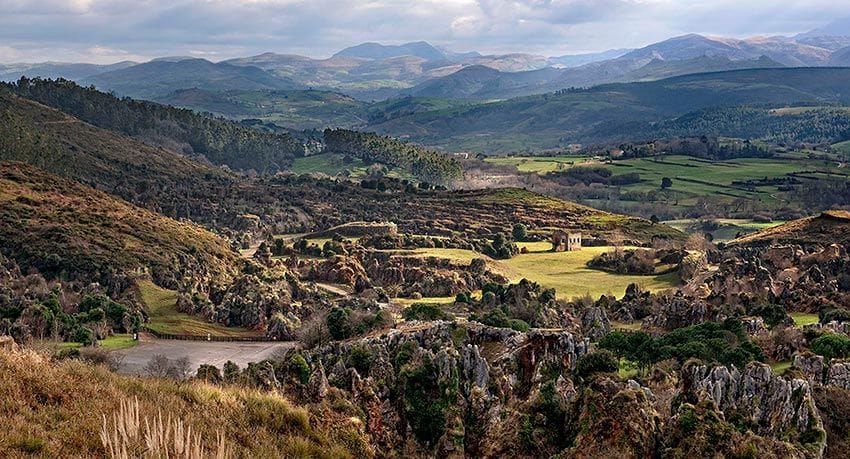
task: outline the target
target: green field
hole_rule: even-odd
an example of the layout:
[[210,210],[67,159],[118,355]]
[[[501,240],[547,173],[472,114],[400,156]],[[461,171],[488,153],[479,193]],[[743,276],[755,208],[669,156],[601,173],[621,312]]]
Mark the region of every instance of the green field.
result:
[[[97,346],[101,348],[109,351],[129,348],[134,346],[138,343],[131,334],[114,334],[102,340],[97,340]],[[83,347],[82,343],[76,342],[66,342],[45,341],[41,342],[41,346],[56,346],[59,350],[74,349],[79,349]]]
[[511,259],[498,262],[507,267],[512,272],[511,281],[516,282],[524,278],[537,282],[548,288],[555,288],[559,299],[567,299],[588,294],[595,298],[605,294],[610,294],[618,297],[622,296],[629,284],[636,283],[646,290],[657,291],[676,286],[680,281],[677,273],[654,276],[620,275],[588,268],[586,264],[595,256],[608,251],[611,247],[587,247],[575,252],[544,252],[521,254]]
[[494,157],[488,158],[484,161],[495,165],[506,166],[516,166],[520,172],[547,173],[566,169],[577,166],[599,164],[594,158],[586,156],[566,156],[534,157],[513,156],[509,157]]
[[244,328],[236,327],[226,327],[222,325],[207,322],[200,318],[178,311],[176,305],[178,294],[174,291],[163,289],[148,281],[141,281],[139,285],[139,290],[150,318],[149,322],[144,326],[153,332],[171,334],[201,336],[209,335],[223,337],[256,337],[259,333]]
[[784,374],[785,371],[792,366],[792,361],[783,361],[781,362],[777,362],[770,364],[770,366],[775,374],[780,375]]
[[838,153],[846,155],[850,155],[850,141],[847,141],[843,142],[837,143],[833,145],[832,146]]
[[[612,247],[588,247],[576,252],[551,252],[551,242],[524,242],[517,245],[527,249],[527,253],[518,255],[508,260],[494,260],[482,254],[469,250],[432,248],[411,250],[393,251],[402,256],[430,256],[468,263],[477,258],[486,259],[490,269],[509,278],[511,282],[517,282],[524,278],[538,283],[547,288],[556,288],[558,299],[569,299],[587,294],[597,298],[605,293],[621,297],[629,284],[636,283],[646,290],[657,291],[675,287],[680,281],[677,273],[653,276],[621,275],[588,268],[585,264],[597,255],[609,251]],[[437,303],[450,302],[454,299],[446,297],[411,301],[403,300],[408,303],[427,302]]]
[[[839,167],[839,162],[809,159],[806,154],[792,152],[779,155],[773,158],[745,158],[723,161],[714,161],[679,155],[662,156],[647,158],[631,159],[602,163],[585,156],[528,157],[524,156],[487,158],[488,163],[503,165],[514,165],[522,172],[546,173],[580,165],[606,167],[615,175],[634,173],[640,174],[641,182],[620,187],[625,192],[632,191],[641,192],[660,191],[661,179],[667,177],[672,179],[672,187],[664,191],[665,199],[683,204],[693,204],[700,196],[721,196],[729,200],[740,198],[778,204],[782,202],[785,193],[778,190],[777,186],[759,186],[752,190],[732,182],[784,177],[792,173],[805,173],[813,177],[848,173],[848,167]],[[850,149],[850,142],[834,146],[840,150]]]
[[393,298],[392,302],[402,306],[407,307],[414,304],[437,304],[441,305],[454,303],[456,297],[452,296],[450,297],[424,297],[419,299],[403,298]]
[[801,327],[807,325],[815,324],[819,322],[819,318],[818,314],[800,313],[795,312],[790,314],[794,322],[795,326]]

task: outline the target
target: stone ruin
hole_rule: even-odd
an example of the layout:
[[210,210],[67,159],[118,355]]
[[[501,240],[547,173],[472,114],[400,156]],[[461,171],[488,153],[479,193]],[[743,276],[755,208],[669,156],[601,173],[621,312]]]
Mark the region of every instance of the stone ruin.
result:
[[554,231],[551,238],[554,252],[575,251],[580,251],[582,248],[582,233],[573,233],[561,231]]

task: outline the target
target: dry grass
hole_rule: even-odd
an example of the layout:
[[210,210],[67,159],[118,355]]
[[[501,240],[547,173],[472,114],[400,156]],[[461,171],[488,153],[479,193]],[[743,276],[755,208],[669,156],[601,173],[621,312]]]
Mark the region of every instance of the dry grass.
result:
[[120,407],[109,420],[103,414],[103,423],[100,434],[102,444],[112,459],[128,459],[138,457],[168,457],[190,459],[210,458],[223,459],[233,457],[223,435],[219,432],[217,441],[212,448],[202,445],[202,439],[192,431],[191,425],[187,425],[180,419],[173,419],[169,415],[164,421],[161,410],[155,417],[146,416],[142,417],[140,413],[138,398],[131,400],[121,400]]
[[[4,420],[0,435],[0,457],[25,457],[30,454],[49,457],[122,457],[125,448],[129,457],[138,457],[136,447],[144,449],[155,446],[173,451],[185,451],[184,455],[169,454],[168,457],[191,457],[200,448],[203,457],[214,457],[220,450],[236,457],[366,457],[374,455],[359,430],[345,422],[345,417],[321,406],[309,409],[294,406],[280,395],[239,388],[221,387],[196,382],[180,383],[172,381],[118,376],[103,368],[72,360],[55,364],[32,350],[12,353],[0,352],[0,416]],[[154,454],[148,457],[166,457]]]

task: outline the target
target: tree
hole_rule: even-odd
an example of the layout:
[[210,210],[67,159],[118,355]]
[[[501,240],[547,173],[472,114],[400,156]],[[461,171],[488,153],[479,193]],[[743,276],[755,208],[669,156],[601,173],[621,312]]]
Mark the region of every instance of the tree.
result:
[[576,366],[576,374],[581,377],[584,378],[596,373],[608,373],[617,372],[619,368],[619,364],[614,354],[606,350],[598,351],[586,354],[580,357]]
[[673,184],[672,180],[668,177],[663,177],[661,183],[661,187],[662,189],[666,189],[671,188]]
[[835,358],[843,358],[850,355],[850,338],[843,335],[832,333],[828,333],[813,340],[811,346],[812,352],[822,356],[828,360]]
[[234,383],[238,381],[240,374],[240,370],[238,365],[232,361],[228,360],[223,366],[223,380],[228,383]]
[[156,354],[148,361],[144,368],[147,375],[153,377],[163,378],[168,376],[170,364],[169,358],[162,354]]
[[334,306],[328,315],[326,321],[331,337],[336,340],[341,340],[352,336],[352,329],[350,321],[350,310],[347,308],[343,308]]
[[527,229],[525,225],[521,223],[516,223],[512,229],[512,236],[515,241],[525,241],[527,237]]
[[201,364],[198,369],[196,373],[197,379],[210,383],[218,383],[222,381],[222,377],[221,373],[217,367],[213,365],[209,364]]
[[653,214],[650,218],[651,223],[656,224],[657,224],[660,222],[659,218],[655,215]]

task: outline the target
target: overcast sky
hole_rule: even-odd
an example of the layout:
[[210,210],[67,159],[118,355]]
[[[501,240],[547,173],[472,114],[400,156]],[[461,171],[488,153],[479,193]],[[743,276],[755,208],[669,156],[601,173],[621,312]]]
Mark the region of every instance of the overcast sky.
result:
[[326,57],[344,47],[367,41],[390,43],[424,40],[458,51],[475,50],[486,53],[521,52],[555,55],[639,47],[687,32],[739,37],[780,34],[790,35],[820,27],[838,18],[850,16],[850,3],[846,0],[419,0],[15,0],[0,0],[0,62],[34,62],[47,60],[106,63],[124,60],[145,60],[159,56],[191,55],[215,60],[271,52]]

